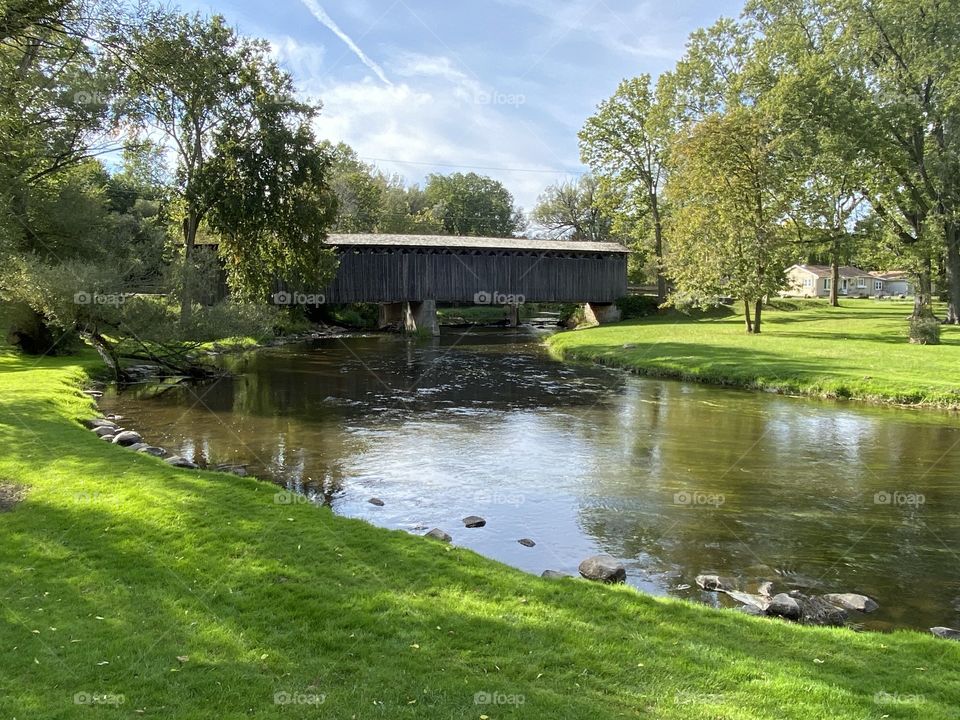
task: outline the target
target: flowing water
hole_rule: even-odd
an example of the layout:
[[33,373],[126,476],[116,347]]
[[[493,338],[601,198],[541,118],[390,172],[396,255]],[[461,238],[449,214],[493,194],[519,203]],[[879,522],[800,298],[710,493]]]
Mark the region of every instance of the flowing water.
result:
[[[717,603],[728,601],[697,589],[693,578],[704,571],[739,577],[747,587],[759,580],[773,580],[777,589],[867,593],[881,604],[880,611],[854,619],[869,628],[960,626],[960,418],[952,414],[813,400],[633,377],[600,367],[555,363],[544,353],[537,331],[523,329],[450,331],[431,341],[383,335],[322,340],[222,359],[234,376],[203,385],[147,385],[104,396],[101,409],[119,413],[150,442],[200,462],[247,464],[250,473],[271,479],[293,492],[278,491],[277,502],[292,502],[304,495],[350,517],[420,533],[437,526],[452,534],[455,543],[535,574],[549,568],[575,574],[580,559],[599,552],[611,553],[627,565],[628,582],[645,591]],[[475,513],[488,521],[484,528],[464,529],[461,518]],[[535,540],[534,548],[518,544],[520,538]],[[384,500],[382,508],[368,503],[371,496]]]

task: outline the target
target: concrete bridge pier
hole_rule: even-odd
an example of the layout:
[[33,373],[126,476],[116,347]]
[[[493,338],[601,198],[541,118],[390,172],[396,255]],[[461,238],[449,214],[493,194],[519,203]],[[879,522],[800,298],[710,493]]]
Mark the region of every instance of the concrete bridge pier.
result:
[[404,315],[404,330],[408,333],[418,333],[436,336],[440,334],[439,324],[436,311],[436,302],[432,300],[425,300],[418,302],[405,302],[406,308]]
[[418,302],[412,302],[404,301],[379,304],[378,323],[378,329],[382,330],[393,329],[398,329],[408,333],[421,333],[435,336],[439,334],[439,325],[436,312],[436,304],[434,300],[425,300]]
[[505,315],[507,322],[508,327],[518,327],[520,324],[520,310],[519,305],[513,304],[504,305]]
[[406,303],[402,302],[395,302],[391,303],[379,303],[378,321],[377,326],[379,330],[398,329],[404,327],[405,307]]
[[621,312],[615,303],[586,303],[584,307],[585,313],[585,319],[588,323],[600,325],[615,322],[621,321]]

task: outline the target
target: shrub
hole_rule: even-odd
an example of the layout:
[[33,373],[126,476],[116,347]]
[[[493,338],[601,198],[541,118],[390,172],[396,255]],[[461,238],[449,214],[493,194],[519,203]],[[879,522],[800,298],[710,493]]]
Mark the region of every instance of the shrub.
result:
[[616,304],[620,310],[623,319],[635,319],[649,316],[657,313],[659,308],[659,302],[656,297],[647,295],[628,295],[617,300]]
[[909,327],[909,339],[911,343],[925,345],[936,345],[940,343],[940,335],[941,329],[939,320],[932,316],[924,316],[920,317],[911,317]]

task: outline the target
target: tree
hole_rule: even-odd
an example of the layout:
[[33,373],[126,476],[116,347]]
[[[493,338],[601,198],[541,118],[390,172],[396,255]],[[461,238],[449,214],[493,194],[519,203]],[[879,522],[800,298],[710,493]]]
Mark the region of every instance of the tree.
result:
[[442,220],[444,232],[461,235],[507,237],[515,235],[523,230],[525,225],[522,212],[514,206],[513,197],[501,182],[472,172],[447,175],[433,174],[428,176],[424,194],[427,203]]
[[360,161],[356,153],[348,144],[342,142],[335,145],[326,142],[326,148],[331,160],[330,185],[337,198],[337,216],[333,227],[335,231],[347,233],[369,233],[377,231],[383,209],[385,184],[373,166]]
[[531,220],[543,228],[550,237],[599,242],[612,240],[612,219],[599,205],[599,184],[596,178],[586,173],[575,181],[558,182],[547,187],[531,214]]
[[[234,287],[262,293],[267,273],[293,271],[298,277],[317,276],[330,269],[332,253],[322,249],[323,232],[333,218],[333,206],[327,195],[323,178],[328,166],[308,127],[318,108],[295,99],[291,78],[273,62],[267,42],[240,37],[219,15],[208,18],[164,13],[134,34],[130,60],[120,67],[127,95],[124,109],[146,132],[162,135],[176,159],[176,179],[173,190],[180,212],[183,243],[184,279],[181,295],[181,325],[189,323],[194,295],[194,251],[201,226],[207,219],[222,236],[220,248]],[[310,207],[296,203],[317,203]]]
[[[914,315],[928,315],[933,264],[943,257],[949,288],[948,322],[960,322],[960,163],[958,157],[957,113],[960,108],[960,85],[955,58],[960,50],[960,19],[953,4],[934,0],[877,0],[867,3],[857,0],[754,0],[748,8],[748,17],[765,38],[778,67],[812,78],[833,100],[824,107],[812,104],[807,121],[827,124],[860,152],[871,170],[862,189],[889,232],[914,257],[919,280]],[[838,101],[843,104],[843,112],[837,112]]]
[[671,221],[671,247],[665,264],[676,287],[670,297],[673,304],[703,306],[717,303],[721,297],[735,297],[743,303],[746,331],[760,334],[763,299],[785,287],[784,269],[790,253],[788,220],[790,209],[783,164],[779,159],[776,136],[759,109],[735,108],[724,114],[711,115],[689,128],[672,149],[671,181],[668,190],[674,209]]
[[666,157],[669,127],[663,106],[654,93],[649,75],[622,81],[613,96],[599,105],[596,114],[587,120],[579,135],[582,159],[598,177],[605,192],[606,208],[614,218],[614,227],[625,230],[638,241],[643,241],[644,219],[649,218],[652,229],[652,244],[657,263],[657,279],[658,297],[662,302],[666,296],[666,282],[663,272],[664,243],[663,230],[663,205],[661,195],[666,179]]

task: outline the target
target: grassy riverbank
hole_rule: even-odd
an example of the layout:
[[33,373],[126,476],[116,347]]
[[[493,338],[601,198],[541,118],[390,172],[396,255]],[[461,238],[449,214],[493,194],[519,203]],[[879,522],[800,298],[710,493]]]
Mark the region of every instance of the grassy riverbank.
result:
[[960,408],[960,328],[944,326],[940,346],[919,346],[908,344],[906,334],[910,302],[863,300],[845,300],[838,309],[816,301],[795,303],[796,309],[764,311],[762,335],[752,337],[744,332],[742,318],[732,313],[708,316],[688,316],[673,314],[556,335],[549,340],[551,351],[560,358],[595,361],[645,374],[789,393]]
[[93,364],[93,358],[36,360],[0,353],[0,496],[15,506],[0,513],[0,647],[0,716],[11,718],[153,717],[158,718],[322,717],[341,718],[611,718],[648,716],[668,719],[851,718],[955,718],[958,699],[955,681],[960,645],[911,631],[885,635],[805,628],[573,580],[545,581],[453,547],[335,516],[327,509],[294,502],[267,483],[220,474],[174,470],[158,460],[103,443],[78,424],[93,408],[77,387]]

